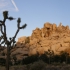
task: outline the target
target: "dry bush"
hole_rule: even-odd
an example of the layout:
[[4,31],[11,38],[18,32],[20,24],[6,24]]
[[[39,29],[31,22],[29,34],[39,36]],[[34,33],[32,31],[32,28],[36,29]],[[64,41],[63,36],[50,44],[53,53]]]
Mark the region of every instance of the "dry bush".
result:
[[46,66],[46,62],[45,64],[44,62],[40,60],[36,62],[35,62],[32,64],[31,65],[29,69],[30,70],[44,70]]
[[70,66],[64,66],[60,69],[63,70],[70,70]]

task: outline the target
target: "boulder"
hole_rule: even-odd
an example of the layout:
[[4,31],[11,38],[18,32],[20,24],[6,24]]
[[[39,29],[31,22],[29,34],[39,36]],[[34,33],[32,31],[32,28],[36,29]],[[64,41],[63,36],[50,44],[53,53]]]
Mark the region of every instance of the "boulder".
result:
[[[25,37],[27,36],[25,36],[18,38],[18,42],[17,40],[16,45],[11,51],[11,58],[14,54],[18,59],[18,60],[22,60],[20,59],[27,57],[27,55],[33,55],[39,53],[40,55],[49,50],[47,49],[51,49],[50,50],[54,51],[54,54],[58,54],[62,51],[65,51],[69,53],[70,55],[70,50],[69,52],[70,48],[70,31],[69,26],[63,26],[61,22],[58,26],[56,24],[52,23],[52,24],[48,22],[47,22],[43,24],[45,25],[41,28],[37,28],[34,30],[32,32],[31,36]],[[7,53],[7,49],[6,48],[3,50],[0,46],[0,55],[4,52],[6,54]],[[3,51],[1,51],[2,49]]]

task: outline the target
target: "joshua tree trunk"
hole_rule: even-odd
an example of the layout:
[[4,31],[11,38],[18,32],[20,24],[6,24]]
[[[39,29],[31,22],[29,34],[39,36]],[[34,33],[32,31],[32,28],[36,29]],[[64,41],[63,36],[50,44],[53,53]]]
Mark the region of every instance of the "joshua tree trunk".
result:
[[7,45],[7,52],[6,63],[6,70],[9,70],[9,66],[10,54],[9,45]]

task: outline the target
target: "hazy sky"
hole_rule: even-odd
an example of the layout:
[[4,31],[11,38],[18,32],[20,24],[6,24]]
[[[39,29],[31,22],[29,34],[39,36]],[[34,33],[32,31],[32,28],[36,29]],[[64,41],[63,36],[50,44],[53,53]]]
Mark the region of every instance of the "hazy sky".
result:
[[17,41],[18,37],[25,36],[30,36],[32,34],[32,30],[33,30],[37,27],[42,28],[45,22],[56,23],[58,25],[60,22],[64,25],[69,25],[70,27],[70,0],[0,0],[0,19],[4,18],[2,16],[2,11],[7,10],[9,11],[9,16],[14,16],[12,17],[16,18],[16,20],[10,21],[6,21],[7,29],[8,38],[9,37],[13,37],[14,34],[17,29],[17,22],[16,22],[18,17],[21,17],[22,20],[21,25],[25,23],[27,23],[27,28],[23,30],[24,29],[20,30],[20,31],[16,38]]

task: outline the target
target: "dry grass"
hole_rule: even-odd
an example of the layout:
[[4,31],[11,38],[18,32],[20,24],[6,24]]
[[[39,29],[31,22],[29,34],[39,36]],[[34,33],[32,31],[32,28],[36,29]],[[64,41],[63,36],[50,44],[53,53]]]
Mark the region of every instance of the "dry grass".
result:
[[[12,66],[11,65],[10,70],[70,70],[70,65],[62,65],[64,66],[60,65],[61,66],[57,65],[59,66],[50,65],[46,65],[46,67],[44,67],[41,69],[38,68],[41,67],[37,64],[38,65],[34,65],[37,63],[33,64],[35,63],[27,65],[22,65]],[[0,70],[6,70],[5,67],[1,66],[0,65]],[[28,67],[27,68],[27,66],[28,66]]]
[[[10,70],[27,70],[27,67],[24,65],[18,65],[16,66],[12,66],[11,65]],[[7,69],[3,66],[0,66],[0,70],[5,70]]]

